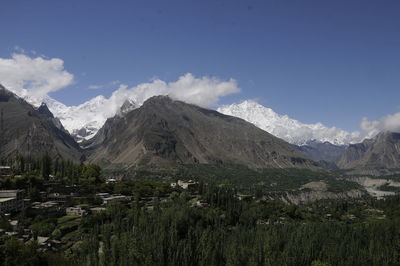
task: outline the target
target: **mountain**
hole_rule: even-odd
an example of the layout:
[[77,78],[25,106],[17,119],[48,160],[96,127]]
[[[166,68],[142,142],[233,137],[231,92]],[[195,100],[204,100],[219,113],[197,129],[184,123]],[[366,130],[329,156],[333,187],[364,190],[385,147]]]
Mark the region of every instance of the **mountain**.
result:
[[139,107],[136,102],[131,99],[127,99],[123,104],[117,113],[117,114],[121,116],[125,115],[130,112],[130,111],[135,109]]
[[67,106],[49,97],[45,97],[44,101],[56,117],[59,118],[63,125],[70,133],[74,137],[76,141],[80,142],[84,140],[89,139],[94,136],[104,123],[107,118],[104,114],[103,110],[104,110],[106,103],[106,99],[102,96],[98,96],[80,105],[74,106]]
[[62,157],[66,159],[70,159],[75,161],[79,161],[82,155],[79,146],[63,127],[59,120],[53,116],[46,105],[42,104],[39,108],[35,108],[24,100],[20,98],[0,85],[0,109],[1,113],[0,124],[0,157],[14,155],[18,153],[25,156],[40,156],[47,152],[54,157]]
[[329,142],[321,142],[313,140],[314,141],[308,141],[305,145],[299,146],[295,146],[296,149],[307,157],[312,159],[316,161],[318,161],[322,160],[328,162],[335,162],[345,151],[347,146],[345,145],[335,145]]
[[319,167],[331,170],[336,170],[340,168],[335,163],[339,157],[343,154],[346,149],[347,145],[335,145],[328,142],[321,142],[313,140],[308,142],[304,145],[299,146],[297,145],[293,145],[297,150],[305,156],[317,162]]
[[215,111],[206,109],[179,101],[175,101],[166,96],[157,96],[149,99],[139,108],[131,111],[123,116],[116,116],[107,120],[104,126],[98,132],[93,139],[86,143],[87,147],[90,151],[89,157],[90,161],[129,165],[154,164],[175,162],[186,164],[200,163],[211,164],[232,163],[245,165],[256,168],[271,167],[284,168],[288,167],[309,168],[315,168],[315,163],[299,153],[288,143],[268,133],[241,119],[225,115]]
[[306,145],[307,142],[315,140],[323,143],[325,142],[329,142],[336,145],[344,145],[361,141],[360,134],[357,132],[349,132],[333,127],[329,128],[320,123],[312,124],[305,124],[291,118],[286,115],[279,115],[271,109],[263,106],[252,100],[247,100],[239,104],[226,105],[217,109],[218,112],[229,115],[241,118],[270,133],[275,136],[283,139],[290,143],[297,145]]
[[104,124],[108,117],[112,117],[116,114],[123,115],[133,109],[137,108],[138,106],[134,100],[130,99],[125,100],[125,101],[121,107],[115,104],[110,104],[109,100],[102,96],[98,96],[82,104],[75,106],[67,106],[47,96],[44,100],[56,117],[60,119],[65,128],[69,131],[76,141],[80,143],[93,137]]
[[381,132],[374,138],[365,140],[361,143],[350,145],[338,160],[337,163],[339,167],[347,169],[354,168],[400,168],[400,133],[388,132]]

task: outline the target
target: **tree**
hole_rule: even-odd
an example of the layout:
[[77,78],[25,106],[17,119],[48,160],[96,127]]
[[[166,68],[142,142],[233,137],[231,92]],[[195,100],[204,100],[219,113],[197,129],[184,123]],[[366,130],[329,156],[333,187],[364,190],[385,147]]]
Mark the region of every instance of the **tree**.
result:
[[312,262],[311,265],[312,266],[330,266],[330,264],[328,263],[323,262],[319,260],[316,260]]
[[82,174],[82,178],[90,182],[91,183],[100,183],[101,181],[101,169],[98,165],[91,163],[83,166]]
[[52,160],[48,153],[46,151],[45,155],[43,155],[40,161],[41,163],[41,176],[46,180],[48,180],[50,173],[51,175],[52,164]]

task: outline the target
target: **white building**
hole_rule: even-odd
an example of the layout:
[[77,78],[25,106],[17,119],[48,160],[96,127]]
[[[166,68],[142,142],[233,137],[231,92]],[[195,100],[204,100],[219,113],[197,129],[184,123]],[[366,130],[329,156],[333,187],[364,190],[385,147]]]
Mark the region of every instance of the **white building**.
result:
[[70,207],[66,208],[66,213],[67,215],[76,216],[85,216],[87,215],[87,211],[84,209],[78,206],[79,207]]

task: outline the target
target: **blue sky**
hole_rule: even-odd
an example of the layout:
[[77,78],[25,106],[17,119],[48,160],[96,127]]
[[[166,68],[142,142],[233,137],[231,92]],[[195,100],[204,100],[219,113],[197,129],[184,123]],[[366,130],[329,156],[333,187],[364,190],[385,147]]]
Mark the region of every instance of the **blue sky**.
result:
[[[53,93],[53,97],[68,105],[81,103],[99,94],[109,96],[118,86],[110,84],[116,80],[132,86],[157,78],[167,81],[174,81],[185,73],[191,73],[197,77],[206,76],[215,76],[223,80],[235,78],[242,92],[222,98],[220,103],[225,104],[247,99],[255,99],[278,112],[307,123],[321,122],[329,126],[336,126],[348,130],[357,130],[362,116],[374,119],[399,111],[400,87],[400,1],[340,1],[280,1],[204,1],[147,0],[143,1],[34,1],[2,0],[0,4],[0,58],[9,58],[17,46],[22,48],[32,56],[43,55],[49,58],[59,58],[63,60],[65,69],[74,75],[75,84]],[[87,89],[91,85],[105,85],[99,89]]]

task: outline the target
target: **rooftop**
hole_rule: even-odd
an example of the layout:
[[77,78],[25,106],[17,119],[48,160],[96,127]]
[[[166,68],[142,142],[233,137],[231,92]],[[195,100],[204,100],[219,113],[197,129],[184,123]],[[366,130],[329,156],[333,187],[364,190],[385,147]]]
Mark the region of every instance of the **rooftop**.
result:
[[15,198],[0,198],[0,203],[12,200],[15,200]]

